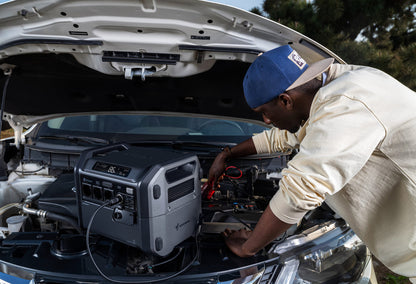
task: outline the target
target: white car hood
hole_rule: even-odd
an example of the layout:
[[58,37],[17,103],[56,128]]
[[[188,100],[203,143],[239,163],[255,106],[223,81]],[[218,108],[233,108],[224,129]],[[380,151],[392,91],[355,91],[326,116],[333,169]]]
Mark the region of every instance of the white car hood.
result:
[[[0,5],[0,67],[6,74],[12,68],[12,77],[8,88],[4,111],[11,119],[19,124],[29,125],[52,114],[67,113],[110,111],[109,105],[100,102],[99,93],[92,95],[93,91],[83,94],[89,87],[84,81],[93,74],[101,74],[103,81],[90,80],[94,84],[101,84],[111,76],[119,79],[118,85],[125,81],[130,93],[135,94],[140,90],[133,91],[132,82],[164,77],[173,78],[186,78],[212,70],[218,61],[251,63],[260,53],[285,44],[290,44],[310,63],[328,57],[333,57],[339,62],[343,62],[337,56],[316,42],[282,25],[252,13],[226,5],[200,0],[175,0],[93,1],[89,0],[73,1],[36,0],[32,1],[11,1]],[[213,106],[214,111],[191,109],[168,107],[156,108],[154,104],[141,104],[142,99],[134,98],[133,107],[115,107],[119,111],[176,111],[217,115],[227,113]],[[78,85],[80,89],[72,90],[72,96],[67,89],[52,88],[48,82],[60,82],[67,88]],[[227,92],[227,96],[244,101],[240,86],[237,93]],[[7,76],[0,76],[0,86],[3,91]],[[118,95],[114,90],[114,96],[126,96],[127,90],[121,88]],[[241,80],[235,78],[230,81],[242,83],[242,75],[238,74]],[[110,87],[98,89],[102,94]],[[22,101],[28,102],[27,106],[22,106]],[[67,83],[63,78],[71,78]],[[234,112],[230,116],[239,117]],[[233,76],[228,73],[220,76]],[[215,100],[218,95],[212,95]]]

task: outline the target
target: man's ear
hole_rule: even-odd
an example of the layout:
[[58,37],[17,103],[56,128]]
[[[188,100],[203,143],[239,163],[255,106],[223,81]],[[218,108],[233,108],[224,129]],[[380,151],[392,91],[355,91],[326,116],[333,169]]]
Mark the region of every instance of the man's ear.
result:
[[279,95],[279,100],[278,100],[280,105],[288,110],[292,110],[294,106],[294,101],[292,97],[288,94],[287,93],[283,93]]

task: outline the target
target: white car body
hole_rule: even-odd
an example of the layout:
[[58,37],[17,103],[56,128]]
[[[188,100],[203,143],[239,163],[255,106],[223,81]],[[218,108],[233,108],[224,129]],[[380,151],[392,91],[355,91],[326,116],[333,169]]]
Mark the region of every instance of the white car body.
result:
[[[192,242],[187,239],[176,246],[171,255],[152,255],[156,250],[141,252],[144,247],[122,237],[111,238],[128,221],[119,222],[117,213],[125,213],[124,208],[110,207],[101,193],[110,192],[110,199],[116,197],[116,189],[94,187],[94,193],[83,191],[79,160],[104,141],[137,143],[140,148],[152,146],[195,153],[200,161],[190,163],[197,168],[196,190],[207,175],[207,167],[222,147],[232,145],[267,127],[245,103],[241,85],[245,70],[260,54],[278,46],[290,44],[309,64],[331,56],[339,63],[345,62],[325,47],[299,33],[271,20],[234,7],[202,0],[135,0],[109,1],[19,0],[0,3],[0,87],[3,91],[2,114],[15,132],[14,140],[2,139],[0,174],[0,283],[63,283],[154,282],[181,283],[312,283],[342,281],[346,283],[376,283],[369,252],[344,221],[328,209],[310,215],[254,258],[240,259],[227,251],[218,233],[227,226],[241,227],[242,222],[230,221],[224,222],[215,217],[203,221]],[[221,189],[202,202],[202,211],[218,206],[236,213],[246,213],[250,210],[259,215],[262,210],[256,202],[263,198],[253,193],[257,187],[264,191],[276,190],[281,168],[290,157],[279,153],[270,157],[256,155],[246,160],[234,161],[241,170],[242,180],[234,181],[230,178],[226,195]],[[102,206],[116,214],[105,222],[113,232],[93,231],[96,251],[91,250],[87,240],[87,249],[70,257],[56,247],[64,244],[62,232],[71,233],[69,238],[90,239],[90,228],[81,217],[81,202],[86,206]],[[107,246],[120,248],[120,257],[135,255],[141,261],[133,272],[127,269],[131,261],[118,263],[113,256],[97,253],[99,245]],[[46,197],[58,181],[61,187],[70,182],[74,187],[72,200],[57,193],[51,200]],[[13,233],[6,221],[12,216],[22,216],[29,221]],[[66,215],[56,207],[69,208],[66,203],[75,202],[79,211]],[[124,122],[107,130],[93,128],[99,123],[109,126],[117,119]],[[64,123],[83,119],[73,128],[64,128]],[[141,123],[147,119],[151,122],[142,127],[134,127],[133,119]],[[244,201],[236,197],[244,187]],[[133,195],[133,189],[129,187],[123,196]],[[187,221],[176,224],[176,230],[186,225]],[[110,176],[96,172],[94,176],[102,178]],[[36,240],[48,236],[52,239],[47,242]],[[133,227],[139,217],[128,220]],[[111,165],[111,171],[126,167]],[[142,210],[135,205],[132,215]],[[171,204],[165,208],[168,213],[173,210]],[[173,121],[181,121],[172,128]],[[91,222],[101,208],[97,208]],[[97,268],[94,258],[100,260]],[[207,125],[213,126],[209,133]],[[75,182],[71,176],[75,171]],[[210,256],[205,257],[199,250]]]

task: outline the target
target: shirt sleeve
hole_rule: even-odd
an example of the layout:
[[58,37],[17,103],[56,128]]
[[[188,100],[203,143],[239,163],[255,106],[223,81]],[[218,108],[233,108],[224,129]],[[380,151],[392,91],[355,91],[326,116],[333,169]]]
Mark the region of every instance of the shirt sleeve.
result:
[[299,141],[297,135],[285,130],[281,130],[277,128],[271,128],[271,129],[264,131],[261,133],[252,137],[252,139],[258,154],[267,153],[272,154],[270,153],[283,152],[289,152],[299,146]]
[[[324,102],[314,104],[306,129],[306,133],[300,144],[299,153],[289,162],[288,168],[282,171],[283,176],[279,184],[280,189],[271,200],[270,205],[272,212],[282,221],[291,224],[297,223],[306,212],[321,205],[327,195],[334,194],[343,188],[365,164],[385,135],[385,129],[374,114],[367,107],[363,102],[341,95],[336,95]],[[279,136],[273,136],[269,142],[273,144],[278,143]]]

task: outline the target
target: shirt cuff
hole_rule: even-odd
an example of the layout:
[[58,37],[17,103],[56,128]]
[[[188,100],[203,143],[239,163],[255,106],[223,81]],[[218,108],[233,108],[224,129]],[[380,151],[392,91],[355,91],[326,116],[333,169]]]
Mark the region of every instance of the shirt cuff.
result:
[[288,224],[294,224],[298,223],[309,210],[304,210],[293,207],[291,203],[290,198],[285,195],[284,191],[280,189],[272,198],[269,204],[270,208],[274,215],[282,221]]

